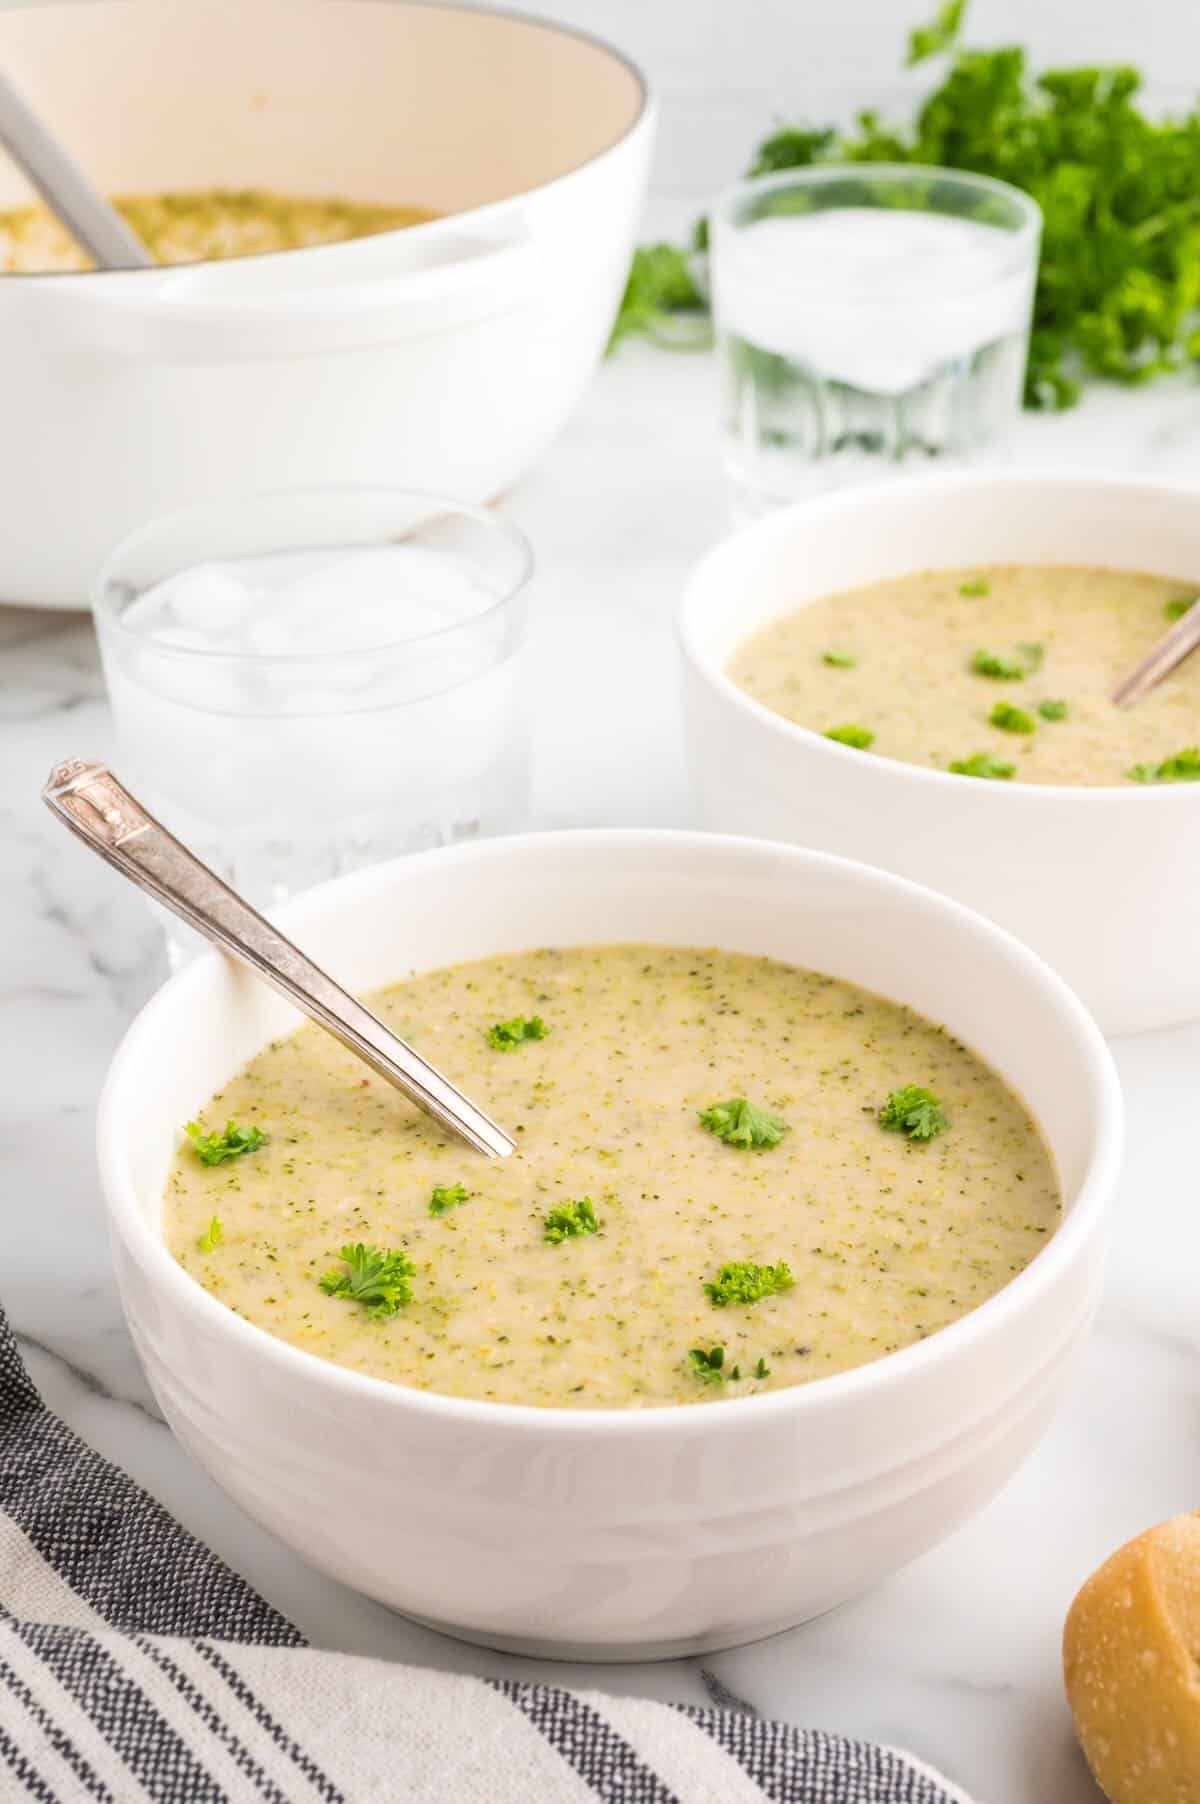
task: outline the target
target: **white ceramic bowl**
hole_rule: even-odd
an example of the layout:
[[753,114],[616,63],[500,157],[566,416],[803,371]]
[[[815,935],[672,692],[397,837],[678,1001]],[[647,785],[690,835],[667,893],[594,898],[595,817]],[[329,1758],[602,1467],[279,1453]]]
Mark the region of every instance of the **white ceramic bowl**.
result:
[[1141,1031],[1200,1016],[1200,941],[1193,910],[1200,887],[1200,786],[1075,788],[975,781],[860,753],[785,720],[742,692],[724,672],[742,639],[799,605],[843,589],[930,568],[1004,562],[1067,563],[1163,573],[1200,588],[1200,497],[1195,490],[1121,478],[1034,472],[964,474],[882,484],[787,508],[721,543],[700,562],[689,580],[679,615],[689,762],[703,822],[709,828],[764,835],[858,858],[940,890],[1008,927],[1059,970],[1110,1034]]
[[[0,277],[0,485],[17,531],[0,536],[0,597],[45,606],[84,606],[94,571],[115,542],[149,518],[225,492],[334,484],[388,484],[490,501],[530,465],[569,415],[602,353],[627,274],[653,134],[654,104],[639,70],[599,39],[552,22],[445,0],[267,0],[199,6],[195,0],[75,0],[0,10],[0,65],[66,138],[91,175],[112,192],[246,186],[426,206],[444,218],[349,243],[169,270]],[[0,158],[0,208],[31,198],[14,164]]]
[[450,1399],[373,1380],[294,1349],[227,1310],[176,1265],[159,1238],[159,1198],[183,1120],[269,1039],[294,1024],[290,1007],[244,972],[210,953],[175,978],[143,1010],[118,1050],[100,1105],[99,1155],[125,1312],[155,1393],[179,1439],[238,1503],[320,1569],[409,1615],[449,1632],[522,1652],[606,1659],[676,1655],[759,1637],[833,1606],[927,1548],[988,1499],[1020,1462],[1044,1427],[1098,1297],[1105,1209],[1120,1158],[1121,1098],[1108,1053],[1093,1023],[1060,980],[1011,937],[954,904],[889,876],[825,856],[760,842],[687,834],[607,831],[536,835],[435,851],[365,871],[307,893],[279,917],[303,945],[357,990],[444,962],[540,945],[625,940],[716,945],[808,964],[903,1000],[965,1038],[1030,1101],[1062,1173],[1065,1223],[1015,1282],[975,1312],[915,1347],[814,1385],[704,1406],[569,1412]]

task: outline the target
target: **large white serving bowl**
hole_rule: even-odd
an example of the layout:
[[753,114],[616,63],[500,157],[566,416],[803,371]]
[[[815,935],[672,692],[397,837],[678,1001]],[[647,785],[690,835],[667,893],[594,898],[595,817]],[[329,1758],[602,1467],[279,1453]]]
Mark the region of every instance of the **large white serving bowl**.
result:
[[182,1123],[264,1043],[295,1025],[293,1010],[241,969],[210,953],[179,974],[144,1008],[117,1052],[99,1110],[99,1156],[125,1313],[155,1393],[177,1437],[240,1505],[318,1568],[409,1615],[457,1635],[524,1652],[593,1659],[664,1657],[741,1643],[824,1611],[928,1548],[988,1499],[1022,1460],[1046,1424],[1098,1297],[1105,1209],[1118,1171],[1122,1105],[1113,1065],[1095,1025],[1056,975],[1002,930],[937,895],[846,861],[767,843],[685,833],[601,831],[537,835],[441,850],[374,868],[308,892],[279,915],[302,946],[357,991],[445,962],[547,945],[624,941],[714,945],[812,966],[906,1002],[964,1038],[1027,1099],[1053,1152],[1065,1194],[1065,1221],[1028,1268],[991,1301],[921,1344],[811,1386],[696,1406],[578,1412],[458,1400],[377,1381],[297,1350],[233,1314],[177,1266],[160,1239],[160,1196]]
[[[358,483],[436,490],[473,502],[492,500],[534,461],[574,408],[604,348],[628,269],[653,136],[655,107],[642,74],[617,50],[575,29],[481,5],[378,0],[46,0],[0,11],[0,63],[108,192],[247,187],[422,206],[446,217],[353,242],[161,271],[0,276],[0,482],[13,528],[0,537],[0,598],[43,606],[83,606],[100,560],[124,534],[157,515],[233,490]],[[14,164],[0,158],[0,209],[28,202],[31,193]]]
[[1161,573],[1200,588],[1200,492],[1132,479],[1046,472],[959,474],[873,486],[788,508],[723,541],[698,564],[687,585],[679,616],[689,763],[703,821],[708,827],[764,835],[857,858],[928,885],[981,911],[1019,936],[1061,972],[1110,1035],[1140,1031],[1200,1017],[1200,939],[1193,901],[1200,892],[1200,785],[1075,788],[978,781],[864,754],[782,718],[740,690],[725,673],[729,658],[742,640],[782,614],[836,591],[925,569],[1004,562],[1081,564]]

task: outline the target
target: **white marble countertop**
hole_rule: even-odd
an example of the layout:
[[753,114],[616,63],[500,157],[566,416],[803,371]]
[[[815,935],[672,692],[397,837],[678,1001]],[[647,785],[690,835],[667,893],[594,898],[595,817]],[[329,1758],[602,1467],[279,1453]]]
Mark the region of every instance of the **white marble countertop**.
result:
[[[161,971],[158,935],[139,899],[55,826],[36,798],[52,762],[70,754],[108,755],[111,730],[87,619],[0,609],[0,1111],[0,1167],[6,1207],[0,1293],[47,1400],[90,1441],[132,1473],[321,1644],[458,1670],[512,1673],[678,1700],[744,1700],[760,1712],[909,1746],[970,1789],[981,1804],[1095,1804],[1096,1795],[1073,1748],[1058,1678],[1058,1638],[1067,1603],[1084,1574],[1109,1550],[1142,1527],[1200,1502],[1200,1464],[1193,1435],[1200,1401],[1200,1341],[1195,1298],[1200,1232],[1195,1196],[1193,1131],[1200,1025],[1119,1045],[1133,1129],[1105,1307],[1066,1406],[1036,1454],[995,1503],[938,1549],[859,1602],[771,1641],[706,1659],[649,1666],[551,1668],[460,1645],[414,1626],[314,1573],[241,1514],[175,1444],[150,1397],[122,1323],[102,1224],[92,1146],[93,1104],[114,1043]],[[676,711],[670,616],[687,564],[723,527],[708,360],[633,347],[605,367],[563,440],[509,503],[540,555],[534,651],[539,673],[535,825],[690,823]],[[1200,481],[1200,386],[1180,383],[1142,394],[1098,393],[1072,416],[1023,420],[1017,452],[1022,461],[1152,471]]]

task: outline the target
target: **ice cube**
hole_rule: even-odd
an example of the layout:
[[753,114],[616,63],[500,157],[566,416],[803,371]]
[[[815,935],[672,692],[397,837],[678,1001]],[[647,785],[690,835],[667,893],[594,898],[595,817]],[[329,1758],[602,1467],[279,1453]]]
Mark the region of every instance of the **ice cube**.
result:
[[247,619],[258,600],[258,591],[247,579],[226,566],[216,563],[201,565],[181,573],[168,587],[170,605],[179,623],[218,636],[227,636]]
[[198,633],[209,650],[232,649],[240,627],[252,614],[258,596],[254,587],[232,570],[215,563],[200,565],[181,571],[148,589],[126,612],[123,624],[149,638],[163,638],[176,627]]
[[269,601],[256,610],[253,634],[257,649],[285,651],[354,651],[392,644],[433,633],[479,614],[495,599],[471,574],[440,554],[413,546],[383,546],[353,550],[273,591]]

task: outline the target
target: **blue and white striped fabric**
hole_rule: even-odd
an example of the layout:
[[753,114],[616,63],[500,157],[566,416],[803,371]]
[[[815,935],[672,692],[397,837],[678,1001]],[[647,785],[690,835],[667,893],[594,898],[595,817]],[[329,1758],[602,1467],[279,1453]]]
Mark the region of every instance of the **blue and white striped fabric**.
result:
[[24,1370],[8,1325],[0,1313],[0,1798],[54,1804],[217,1804],[262,1798],[276,1804],[391,1804],[745,1804],[970,1804],[963,1793],[904,1753],[761,1720],[748,1710],[690,1710],[641,1700],[449,1675],[310,1649],[298,1631],[140,1490],[47,1412]]

